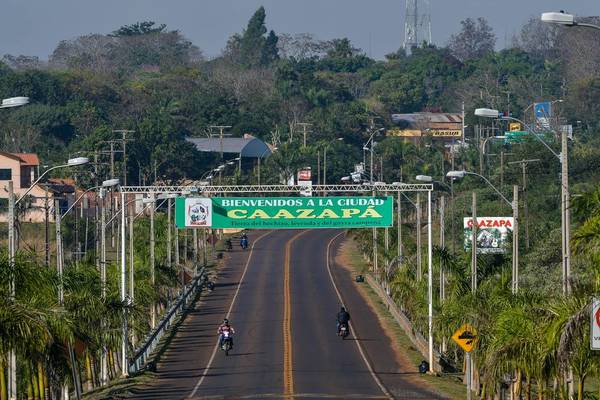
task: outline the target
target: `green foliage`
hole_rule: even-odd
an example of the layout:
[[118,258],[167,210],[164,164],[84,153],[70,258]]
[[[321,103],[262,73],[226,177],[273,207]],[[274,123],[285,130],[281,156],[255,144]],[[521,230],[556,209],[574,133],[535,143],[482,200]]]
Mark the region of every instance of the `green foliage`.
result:
[[112,36],[130,36],[143,35],[157,33],[163,33],[166,28],[166,24],[161,24],[155,27],[155,22],[151,21],[144,21],[142,22],[138,22],[134,24],[122,26],[122,27],[112,33]]

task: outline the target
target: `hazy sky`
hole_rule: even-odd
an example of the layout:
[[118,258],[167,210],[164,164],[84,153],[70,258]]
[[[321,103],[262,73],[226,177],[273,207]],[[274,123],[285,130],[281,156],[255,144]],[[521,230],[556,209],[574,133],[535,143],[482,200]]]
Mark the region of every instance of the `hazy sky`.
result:
[[[93,0],[0,0],[0,54],[34,55],[46,60],[60,40],[73,38],[87,33],[108,33],[123,25],[145,20],[150,20],[167,24],[168,28],[179,30],[209,57],[218,55],[231,34],[241,31],[254,11],[262,4],[267,11],[267,27],[279,33],[311,33],[320,39],[346,37],[373,57],[378,58],[399,48],[403,42],[405,0]],[[462,18],[483,16],[491,23],[498,37],[498,46],[503,47],[528,19],[543,12],[564,9],[578,15],[600,15],[600,0],[431,0],[432,37],[434,43],[444,45],[451,34],[459,30]]]

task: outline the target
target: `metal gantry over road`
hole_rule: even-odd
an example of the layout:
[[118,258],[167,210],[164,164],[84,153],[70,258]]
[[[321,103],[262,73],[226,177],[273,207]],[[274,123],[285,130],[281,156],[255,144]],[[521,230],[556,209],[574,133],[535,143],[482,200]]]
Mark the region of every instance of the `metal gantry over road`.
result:
[[[318,185],[312,186],[313,193],[329,196],[333,194],[362,194],[369,195],[397,193],[399,203],[401,194],[405,192],[427,192],[428,198],[427,202],[428,274],[428,355],[430,372],[433,372],[434,365],[433,346],[433,294],[432,233],[432,198],[433,184],[414,184],[397,182],[391,183],[376,182],[367,184],[350,184]],[[154,197],[158,195],[175,194],[183,196],[194,196],[215,197],[232,194],[256,194],[263,195],[268,193],[295,194],[299,195],[307,189],[303,186],[297,185],[244,185],[220,186],[196,184],[198,185],[130,186],[120,186],[119,191],[122,204],[126,204],[128,195],[146,195]],[[127,297],[126,232],[126,207],[121,207],[121,241],[120,246],[121,258],[120,285],[121,301],[125,302],[130,301]],[[127,344],[128,335],[126,314],[124,316],[122,334],[122,365],[128,365]],[[376,234],[377,230],[373,229],[373,272],[378,273]],[[398,208],[397,224],[399,225],[400,208]],[[400,255],[401,241],[398,245]],[[126,367],[123,374],[127,374]]]

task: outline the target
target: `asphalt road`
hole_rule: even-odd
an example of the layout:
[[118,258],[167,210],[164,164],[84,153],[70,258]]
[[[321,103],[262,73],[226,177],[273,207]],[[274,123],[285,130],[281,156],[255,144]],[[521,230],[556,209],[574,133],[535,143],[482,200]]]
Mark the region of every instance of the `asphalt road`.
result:
[[[225,268],[219,274],[215,291],[202,297],[181,327],[158,364],[156,378],[146,385],[135,388],[128,398],[141,399],[296,398],[383,399],[388,398],[411,399],[439,399],[419,382],[413,367],[402,365],[394,355],[389,338],[383,333],[376,316],[358,292],[350,274],[336,263],[336,256],[342,236],[339,230],[280,230],[268,232],[253,232],[250,237],[251,249],[229,253]],[[228,357],[216,347],[216,328],[227,315],[236,331],[234,348]],[[341,304],[345,304],[351,314],[351,336],[345,341],[335,335],[335,316]]]

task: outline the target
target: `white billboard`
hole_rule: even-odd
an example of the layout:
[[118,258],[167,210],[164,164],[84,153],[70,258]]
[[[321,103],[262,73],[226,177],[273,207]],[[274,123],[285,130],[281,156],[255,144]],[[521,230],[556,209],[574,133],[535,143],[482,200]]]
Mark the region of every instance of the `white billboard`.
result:
[[[477,217],[477,253],[482,254],[496,254],[505,253],[508,246],[507,240],[509,232],[513,231],[514,221],[512,217]],[[470,250],[472,239],[472,217],[464,217],[464,221],[463,225],[464,231],[464,246],[465,250]]]

